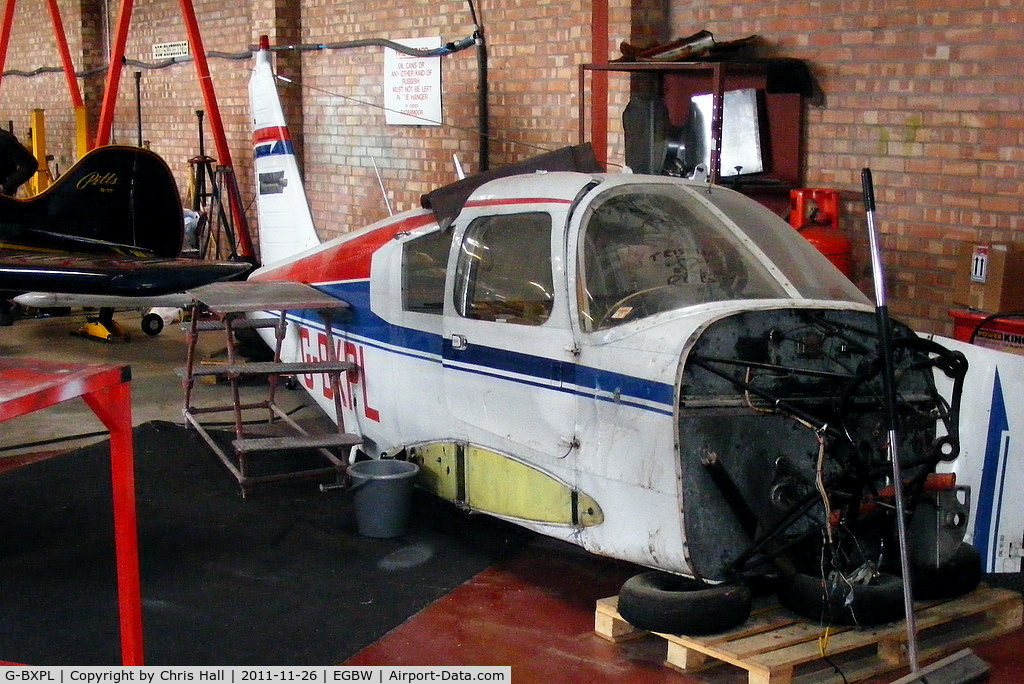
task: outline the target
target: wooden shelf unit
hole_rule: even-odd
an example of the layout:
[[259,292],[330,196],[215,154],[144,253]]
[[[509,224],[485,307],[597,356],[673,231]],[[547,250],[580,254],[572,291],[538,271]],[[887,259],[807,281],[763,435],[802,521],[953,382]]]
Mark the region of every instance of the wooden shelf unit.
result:
[[[587,117],[586,78],[588,73],[605,72],[645,76],[656,81],[651,87],[657,88],[667,105],[671,126],[682,126],[688,118],[690,101],[694,95],[711,94],[713,99],[710,166],[708,173],[710,182],[731,185],[782,215],[788,214],[790,189],[803,186],[803,94],[799,92],[779,92],[797,89],[790,86],[772,87],[770,70],[784,68],[792,60],[784,60],[782,66],[773,66],[773,62],[619,62],[580,65],[578,75],[579,143],[585,142]],[[735,177],[723,182],[720,156],[722,135],[722,117],[725,91],[752,87],[762,93],[767,124],[763,129],[763,153],[765,170],[761,173]]]

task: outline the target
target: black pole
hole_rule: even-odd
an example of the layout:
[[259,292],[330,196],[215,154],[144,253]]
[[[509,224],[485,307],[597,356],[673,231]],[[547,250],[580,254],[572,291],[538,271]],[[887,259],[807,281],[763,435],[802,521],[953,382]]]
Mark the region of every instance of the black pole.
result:
[[141,88],[141,72],[139,71],[134,72],[136,92],[137,133],[137,146],[143,147],[142,119]]
[[204,130],[203,126],[204,110],[196,110],[195,112],[198,123],[198,131],[199,153],[201,157],[205,157],[205,153]]
[[205,153],[204,134],[203,124],[204,110],[195,110],[198,124],[198,132],[199,154],[196,165],[195,174],[195,194],[193,198],[193,210],[199,211],[200,207],[205,206],[206,188],[206,179],[207,161]]
[[897,444],[897,420],[895,378],[891,320],[888,312],[880,248],[875,221],[875,203],[871,170],[865,167],[861,174],[864,199],[866,209],[876,304],[876,314],[879,338],[879,350],[883,363],[883,387],[887,412],[889,452],[891,460],[895,501],[906,622],[908,662],[912,672],[917,672],[919,668],[915,617],[913,603],[906,523],[906,511],[903,494],[903,482]]
[[477,46],[478,92],[479,173],[489,170],[489,142],[490,138],[489,127],[489,90],[487,73],[488,69],[488,56],[483,27],[477,16],[473,0],[468,0],[469,7],[474,25],[474,39]]
[[871,251],[872,267],[880,348],[883,364],[883,389],[885,393],[888,423],[889,429],[896,431],[898,418],[895,404],[896,394],[894,382],[895,372],[893,356],[892,328],[891,319],[888,311],[880,249],[875,222],[875,203],[871,170],[866,168],[862,170],[862,184],[865,206],[868,218],[869,238],[869,247]]

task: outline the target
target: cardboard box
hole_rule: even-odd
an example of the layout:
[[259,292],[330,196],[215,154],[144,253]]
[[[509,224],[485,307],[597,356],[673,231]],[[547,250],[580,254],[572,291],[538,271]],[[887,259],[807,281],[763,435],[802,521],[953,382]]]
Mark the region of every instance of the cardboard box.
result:
[[953,300],[955,304],[990,313],[1024,310],[1024,244],[984,244],[969,242],[961,242],[957,251],[957,270],[955,275]]

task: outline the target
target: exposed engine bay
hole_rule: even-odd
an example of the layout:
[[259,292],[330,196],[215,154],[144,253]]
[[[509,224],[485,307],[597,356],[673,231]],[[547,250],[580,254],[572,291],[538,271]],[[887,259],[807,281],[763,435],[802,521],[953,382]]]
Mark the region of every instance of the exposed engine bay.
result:
[[[853,573],[865,566],[874,570],[898,558],[881,363],[875,318],[866,311],[792,308],[745,312],[712,322],[699,337],[685,362],[681,385],[679,419],[682,499],[690,560],[698,574],[709,581],[769,572],[781,562],[816,573]],[[919,337],[901,325],[894,332],[898,427],[898,447],[910,513],[932,487],[936,464],[958,456],[959,389],[968,366],[961,355]],[[936,368],[955,380],[957,390],[948,404],[936,391],[933,374]]]

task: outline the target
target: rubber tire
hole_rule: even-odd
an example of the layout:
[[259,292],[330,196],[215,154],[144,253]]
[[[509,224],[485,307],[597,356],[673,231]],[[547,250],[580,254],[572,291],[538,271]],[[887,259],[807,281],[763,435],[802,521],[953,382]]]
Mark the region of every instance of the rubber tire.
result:
[[911,586],[914,598],[918,600],[932,600],[954,598],[971,592],[978,586],[982,577],[982,564],[979,552],[970,544],[963,542],[946,562],[936,568],[925,565],[912,565],[911,570]]
[[623,584],[618,599],[618,610],[621,617],[637,628],[659,633],[701,635],[725,631],[744,623],[751,613],[751,593],[747,584],[738,582],[715,585],[707,585],[697,580],[658,571],[650,571],[632,577]]
[[[782,584],[778,597],[781,604],[799,615],[823,624],[870,626],[898,621],[905,617],[902,579],[894,575],[883,573],[874,579],[871,584],[848,587],[833,584],[826,592],[825,582],[819,577],[797,572],[788,577]],[[852,600],[848,606],[846,601],[849,588],[853,593]]]
[[150,313],[143,316],[141,320],[141,328],[144,333],[149,336],[156,336],[160,334],[164,327],[164,321],[160,316],[154,313]]

